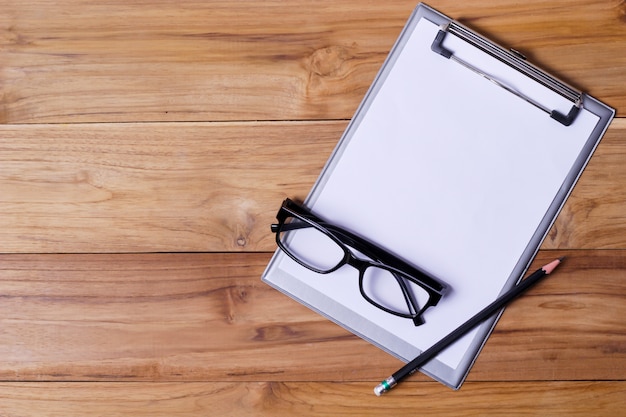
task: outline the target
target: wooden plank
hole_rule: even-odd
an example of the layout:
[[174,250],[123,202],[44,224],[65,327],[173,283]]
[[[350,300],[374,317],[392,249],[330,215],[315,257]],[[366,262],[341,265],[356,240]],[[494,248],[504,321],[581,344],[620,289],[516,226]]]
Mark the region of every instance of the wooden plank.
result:
[[[569,256],[560,270],[506,310],[460,391],[454,392],[419,373],[384,398],[374,397],[372,387],[401,364],[395,359],[259,281],[275,245],[268,228],[283,197],[305,197],[415,5],[415,1],[203,1],[44,0],[33,2],[6,0],[0,13],[0,356],[0,416],[241,415],[265,416],[322,415],[527,415],[616,416],[626,408],[626,304],[626,163],[626,118],[614,122],[551,231],[531,270],[559,255]],[[622,117],[626,107],[626,3],[615,0],[528,0],[476,1],[432,0],[431,5],[528,56],[530,60],[613,106]]]
[[468,383],[457,393],[435,383],[406,383],[384,397],[378,399],[372,392],[373,383],[307,382],[273,383],[221,383],[4,383],[0,384],[0,399],[3,417],[48,416],[151,416],[165,416],[169,417],[207,415],[291,417],[295,416],[348,416],[415,415],[440,417],[466,415],[494,416],[513,415],[552,415],[612,417],[622,415],[626,402],[626,382],[548,382]]
[[[543,244],[543,248],[626,248],[626,186],[626,168],[622,167],[626,158],[626,117],[614,120],[575,187]],[[584,225],[594,225],[589,228]]]
[[[0,19],[0,123],[39,123],[250,120],[350,119],[416,4],[413,0],[364,4],[360,1],[237,1],[197,1],[180,3],[162,0],[135,2],[112,0],[93,2],[67,0],[29,2],[5,1]],[[521,3],[515,0],[460,2],[452,0],[437,0],[431,5],[492,37],[525,52],[534,62],[553,71],[577,87],[599,97],[622,112],[626,107],[626,87],[623,76],[626,69],[626,32],[623,3],[600,0],[557,1],[531,0]]]
[[[0,235],[3,243],[1,251],[18,253],[218,251],[269,251],[276,248],[269,227],[284,197],[305,198],[348,123],[343,122],[101,124],[0,126]],[[626,155],[626,119],[615,119],[545,243],[543,248],[626,248],[626,166],[623,162]]]
[[[4,255],[0,257],[0,380],[9,381],[278,381],[368,381],[380,379],[399,368],[400,362],[261,282],[260,276],[271,255],[266,253],[222,254]],[[623,380],[626,363],[625,293],[626,251],[541,251],[533,268],[563,254],[569,257],[559,271],[507,309],[470,374],[470,381],[569,380]],[[425,381],[429,378],[417,374],[412,380]]]
[[268,228],[285,196],[305,198],[345,127],[346,122],[316,123],[294,123],[178,124],[126,124],[6,126],[0,129],[0,228],[3,238],[2,252],[131,252],[271,250],[275,244]]

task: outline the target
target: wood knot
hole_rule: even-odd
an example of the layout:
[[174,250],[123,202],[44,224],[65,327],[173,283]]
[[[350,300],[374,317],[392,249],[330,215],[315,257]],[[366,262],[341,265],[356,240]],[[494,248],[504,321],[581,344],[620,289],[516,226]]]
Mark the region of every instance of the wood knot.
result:
[[232,237],[232,244],[238,249],[248,247],[255,242],[251,236],[251,234],[255,231],[256,219],[258,208],[256,202],[250,200],[238,199],[228,203],[233,207],[237,208],[229,213],[230,217],[228,221],[233,234]]
[[227,323],[232,324],[237,322],[240,317],[244,317],[249,313],[241,306],[249,302],[249,293],[246,287],[239,286],[225,287],[225,310],[224,312]]
[[618,15],[618,19],[623,22],[626,22],[626,0],[622,0],[618,3],[617,7]]
[[335,76],[340,73],[344,62],[345,62],[353,57],[348,48],[336,45],[333,45],[315,50],[310,56],[309,61],[309,68],[311,73],[323,77]]
[[271,325],[269,326],[261,327],[256,329],[256,334],[253,340],[258,341],[277,341],[289,339],[293,339],[298,337],[298,333],[288,326],[280,325]]

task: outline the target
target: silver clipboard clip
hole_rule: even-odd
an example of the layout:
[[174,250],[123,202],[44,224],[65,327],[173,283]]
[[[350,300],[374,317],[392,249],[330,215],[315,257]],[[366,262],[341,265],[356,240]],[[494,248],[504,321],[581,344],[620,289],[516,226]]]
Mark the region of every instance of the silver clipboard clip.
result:
[[[432,51],[456,62],[471,70],[550,115],[551,118],[566,126],[570,126],[576,118],[583,104],[583,94],[564,83],[546,74],[535,67],[525,62],[525,57],[516,51],[508,51],[493,43],[475,34],[469,30],[453,22],[442,25],[431,46]],[[547,107],[502,81],[497,79],[471,64],[459,58],[451,51],[442,45],[447,33],[451,33],[502,62],[523,73],[527,76],[572,102],[574,104],[567,115]]]

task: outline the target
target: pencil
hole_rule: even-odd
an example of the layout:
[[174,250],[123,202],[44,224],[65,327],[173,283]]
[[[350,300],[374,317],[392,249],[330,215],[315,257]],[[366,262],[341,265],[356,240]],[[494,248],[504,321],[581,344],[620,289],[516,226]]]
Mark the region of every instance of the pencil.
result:
[[559,258],[545,265],[533,273],[468,320],[401,368],[391,376],[384,380],[374,388],[375,395],[379,396],[393,388],[398,382],[414,373],[427,362],[447,347],[469,331],[496,313],[544,277],[549,274],[562,262],[563,258]]

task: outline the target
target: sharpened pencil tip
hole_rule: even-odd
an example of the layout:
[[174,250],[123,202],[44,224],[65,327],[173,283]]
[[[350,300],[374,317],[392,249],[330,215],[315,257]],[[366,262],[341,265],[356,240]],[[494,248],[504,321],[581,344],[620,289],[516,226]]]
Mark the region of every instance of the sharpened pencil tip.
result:
[[561,260],[565,258],[563,257],[560,258],[555,260],[545,265],[541,268],[546,274],[549,274],[563,261]]

